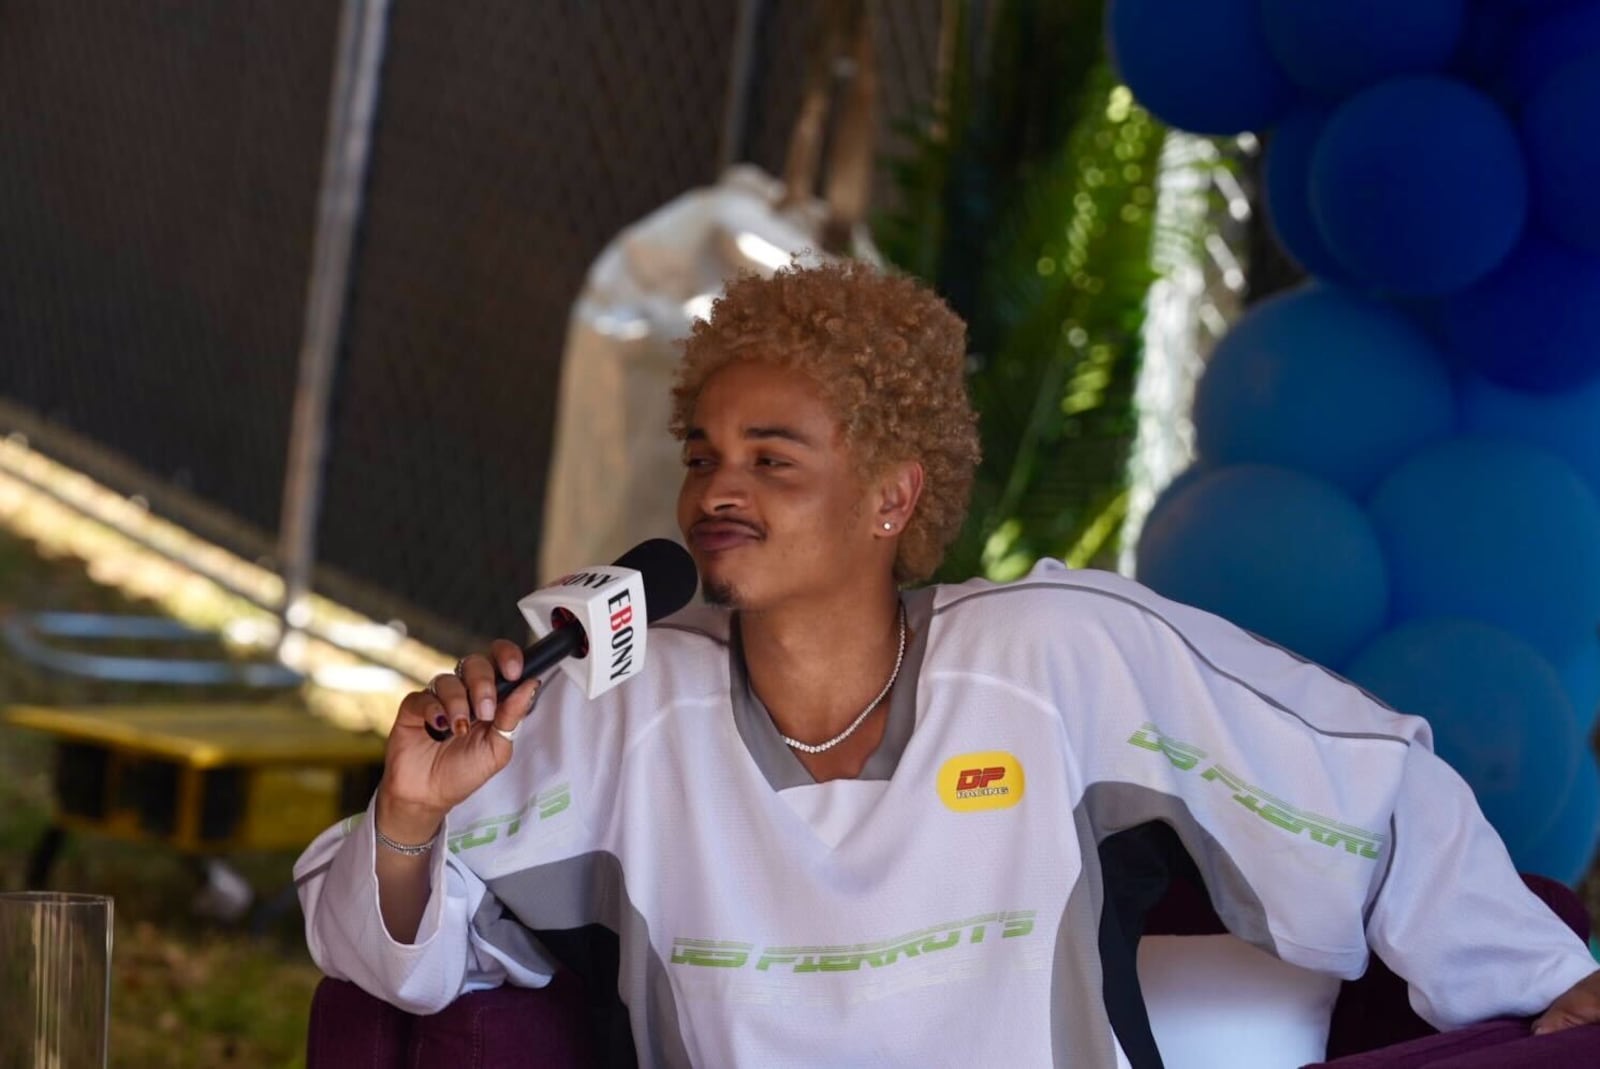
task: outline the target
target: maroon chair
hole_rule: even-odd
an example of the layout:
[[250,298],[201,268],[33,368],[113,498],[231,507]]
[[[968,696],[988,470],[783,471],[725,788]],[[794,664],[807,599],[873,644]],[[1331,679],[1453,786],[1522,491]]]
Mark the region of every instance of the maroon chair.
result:
[[[435,1065],[476,1069],[596,1065],[588,1008],[580,980],[564,973],[541,991],[508,987],[463,996],[437,1015],[411,1016],[346,982],[324,979],[314,995],[308,1039],[307,1069],[421,1069]],[[1405,983],[1375,957],[1363,978],[1343,984],[1331,1018],[1328,1060],[1313,1069],[1574,1069],[1600,1066],[1600,1024],[1543,1036],[1530,1035],[1528,1019],[1491,1021],[1441,1034],[1426,1024],[1410,1009]],[[1199,935],[1225,931],[1201,889],[1178,878],[1145,920],[1149,934]],[[1524,876],[1529,885],[1582,939],[1589,939],[1589,918],[1577,896],[1563,885],[1538,876]]]
[[427,1069],[434,1066],[455,1069],[515,1069],[522,1066],[560,1068],[596,1065],[587,1025],[588,1013],[580,980],[564,972],[542,990],[506,987],[465,995],[435,1015],[413,1016],[371,995],[350,982],[323,978],[314,994],[308,1031],[307,1069]]

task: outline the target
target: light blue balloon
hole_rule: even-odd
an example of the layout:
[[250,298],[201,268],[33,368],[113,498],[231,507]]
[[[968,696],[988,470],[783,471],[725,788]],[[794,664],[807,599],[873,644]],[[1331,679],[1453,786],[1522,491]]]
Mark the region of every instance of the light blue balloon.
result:
[[1557,809],[1551,826],[1529,843],[1519,845],[1510,851],[1518,871],[1544,875],[1575,888],[1587,873],[1600,841],[1600,776],[1592,759],[1586,754],[1581,760],[1566,797]]
[[1340,663],[1382,627],[1387,605],[1387,579],[1377,538],[1359,507],[1334,486],[1298,472],[1261,465],[1242,465],[1208,472],[1177,495],[1145,529],[1137,553],[1137,577],[1157,592],[1217,614],[1310,659],[1334,666]]
[[1355,278],[1371,288],[1398,295],[1425,296],[1455,292],[1488,274],[1504,259],[1522,235],[1528,207],[1527,174],[1515,128],[1490,98],[1450,78],[1419,76],[1384,81],[1348,100],[1332,115],[1317,142],[1311,164],[1310,202],[1318,227],[1332,253]]
[[1400,466],[1378,486],[1367,506],[1385,551],[1391,581],[1393,618],[1400,620],[1455,616],[1491,623],[1528,641],[1554,664],[1566,664],[1593,635],[1600,616],[1600,505],[1571,466],[1546,451],[1508,440],[1456,437],[1427,448]]
[[1197,386],[1194,413],[1198,453],[1209,466],[1260,462],[1294,469],[1327,480],[1359,499],[1406,457],[1450,432],[1456,419],[1453,384],[1441,354],[1410,318],[1383,302],[1327,285],[1314,285],[1275,296],[1254,306],[1219,342]]
[[1582,476],[1595,496],[1600,499],[1600,377],[1578,387],[1562,391],[1534,393],[1508,388],[1471,373],[1461,376],[1458,389],[1462,430],[1490,437],[1506,437],[1543,448],[1565,460]]
[[1462,0],[1261,0],[1262,26],[1270,51],[1293,82],[1326,98],[1339,98],[1398,75],[1431,73],[1445,68],[1462,37],[1466,6]]
[[1232,135],[1270,127],[1294,106],[1297,92],[1271,56],[1261,31],[1258,0],[1110,0],[1106,21],[1109,50],[1117,72],[1143,106],[1167,124],[1199,134]]
[[1582,742],[1574,715],[1555,669],[1529,645],[1505,631],[1474,620],[1435,619],[1405,623],[1383,634],[1351,661],[1344,675],[1400,711],[1426,718],[1433,729],[1436,753],[1460,773],[1473,790],[1484,813],[1512,850],[1533,845],[1551,826],[1576,774]]
[[1579,724],[1586,736],[1592,731],[1600,714],[1600,635],[1584,644],[1579,654],[1562,666],[1558,666],[1563,685],[1567,692]]

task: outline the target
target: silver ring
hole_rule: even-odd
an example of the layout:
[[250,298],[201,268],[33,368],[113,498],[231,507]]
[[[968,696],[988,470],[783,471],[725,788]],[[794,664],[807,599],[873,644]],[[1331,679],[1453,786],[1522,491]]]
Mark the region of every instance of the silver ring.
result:
[[464,682],[464,668],[465,658],[462,658],[457,661],[453,670],[453,674]]
[[493,730],[508,742],[514,743],[517,730],[520,728],[520,722],[518,727],[508,731],[495,727]]
[[440,698],[436,689],[436,679],[430,679],[425,687],[425,691],[437,699]]

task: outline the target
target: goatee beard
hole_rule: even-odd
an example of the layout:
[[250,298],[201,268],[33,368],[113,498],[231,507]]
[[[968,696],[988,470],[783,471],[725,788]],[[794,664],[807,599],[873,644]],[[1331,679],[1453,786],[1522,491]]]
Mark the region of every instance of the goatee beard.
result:
[[703,599],[708,605],[725,608],[734,609],[739,608],[737,592],[731,583],[723,582],[710,582],[703,585],[702,593]]

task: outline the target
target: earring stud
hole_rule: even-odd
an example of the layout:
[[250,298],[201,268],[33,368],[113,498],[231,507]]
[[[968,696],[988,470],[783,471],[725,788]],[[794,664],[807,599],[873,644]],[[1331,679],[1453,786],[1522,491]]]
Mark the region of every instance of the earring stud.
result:
[[883,524],[883,529],[886,531],[892,530],[893,526],[892,522],[885,521]]

